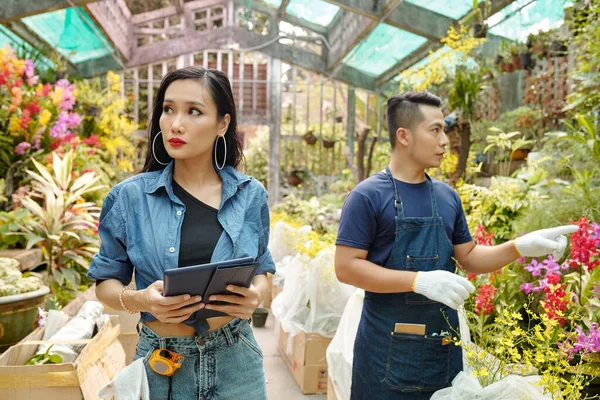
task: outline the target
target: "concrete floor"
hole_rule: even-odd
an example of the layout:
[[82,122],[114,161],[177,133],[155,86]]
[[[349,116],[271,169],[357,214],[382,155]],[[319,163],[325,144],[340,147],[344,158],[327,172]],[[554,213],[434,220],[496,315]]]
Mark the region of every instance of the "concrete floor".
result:
[[278,349],[278,328],[273,317],[270,313],[264,327],[260,328],[252,327],[257,341],[262,350],[264,357],[264,365],[266,373],[268,398],[271,400],[299,400],[303,399],[318,400],[326,400],[327,395],[304,395],[300,390],[285,362],[282,358]]

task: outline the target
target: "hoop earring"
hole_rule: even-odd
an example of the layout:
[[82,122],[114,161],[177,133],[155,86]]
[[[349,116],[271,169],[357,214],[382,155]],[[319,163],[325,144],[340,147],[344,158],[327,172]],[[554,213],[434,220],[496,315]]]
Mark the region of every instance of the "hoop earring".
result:
[[[215,167],[221,171],[224,167],[226,162],[227,154],[227,147],[226,140],[224,136],[218,136],[215,142],[214,151],[214,157]],[[217,160],[217,150],[219,139],[220,138],[224,139],[223,140],[224,146],[224,155],[222,164],[219,167]]]
[[153,156],[156,162],[164,166],[168,165],[170,161],[165,163],[160,161],[157,157],[156,155],[155,148],[156,139],[162,134],[162,131],[159,131],[155,136],[155,137],[153,140],[152,148],[151,146]]

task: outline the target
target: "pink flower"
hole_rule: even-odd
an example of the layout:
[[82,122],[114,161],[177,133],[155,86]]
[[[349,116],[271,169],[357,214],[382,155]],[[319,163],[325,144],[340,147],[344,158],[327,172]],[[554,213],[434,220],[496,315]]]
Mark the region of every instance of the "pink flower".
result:
[[81,118],[78,114],[74,113],[69,113],[63,110],[59,115],[55,125],[51,128],[50,132],[50,136],[54,138],[62,138],[68,134],[68,130],[77,127],[81,122]]
[[60,104],[60,108],[65,111],[68,111],[72,109],[74,104],[76,100],[73,92],[74,92],[75,88],[75,84],[71,84],[65,79],[60,79],[55,85],[63,89],[62,97],[62,101]]
[[526,270],[530,272],[532,276],[540,276],[541,274],[542,269],[544,268],[543,264],[538,263],[537,259],[533,259],[530,264],[525,267]]
[[18,155],[23,155],[27,149],[31,147],[31,144],[27,142],[20,142],[15,148],[15,153]]
[[34,86],[38,81],[39,77],[35,75],[35,69],[33,61],[27,59],[26,61],[25,59],[25,66],[24,73],[27,78],[27,84],[30,86]]
[[527,282],[523,282],[520,286],[520,290],[524,292],[526,294],[530,294],[535,289],[533,283]]
[[545,273],[550,274],[560,274],[560,265],[554,259],[552,255],[549,255],[547,259],[545,259],[542,263],[547,272]]

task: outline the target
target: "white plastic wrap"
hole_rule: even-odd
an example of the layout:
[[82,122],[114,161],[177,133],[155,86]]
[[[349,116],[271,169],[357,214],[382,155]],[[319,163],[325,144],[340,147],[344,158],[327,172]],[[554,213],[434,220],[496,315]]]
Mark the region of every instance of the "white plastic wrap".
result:
[[[59,341],[66,341],[86,339],[91,339],[96,325],[101,319],[103,311],[103,305],[97,301],[86,301],[81,308],[75,317],[74,317],[55,333],[49,340]],[[54,344],[48,354],[59,354],[62,358],[63,362],[71,362],[75,360],[85,345],[83,344]],[[39,346],[36,354],[44,354],[52,344],[43,344]]]
[[271,232],[268,248],[275,263],[278,264],[285,256],[293,256],[297,253],[296,244],[299,238],[309,233],[313,229],[309,225],[296,229],[281,221],[276,221]]
[[271,305],[271,310],[273,314],[281,324],[283,330],[293,336],[302,330],[310,310],[307,308],[308,299],[305,282],[308,269],[309,257],[301,254],[296,254],[290,261],[286,269],[286,279],[285,279],[282,292],[274,299]]
[[452,387],[440,390],[433,394],[430,400],[515,400],[519,399],[536,400],[552,400],[551,396],[543,394],[541,385],[535,384],[540,381],[540,376],[529,376],[525,377],[516,375],[509,375],[498,381],[484,388],[479,383],[477,379],[464,372],[460,372],[453,381]]
[[354,343],[360,321],[364,299],[364,290],[360,289],[356,289],[354,293],[349,299],[346,305],[339,323],[336,334],[328,347],[326,352],[328,369],[328,375],[331,380],[336,396],[338,400],[349,400],[351,391],[352,373]]
[[42,340],[48,340],[64,326],[69,321],[69,316],[65,312],[58,310],[49,310],[48,314],[44,328],[44,332]]
[[316,333],[326,337],[332,337],[335,333],[348,298],[353,294],[355,288],[341,283],[336,279],[334,269],[334,249],[321,250],[313,260],[303,254],[297,254],[286,268],[286,276],[282,292],[274,300],[271,307],[274,316],[281,322],[283,330],[293,336],[301,330],[310,333]]

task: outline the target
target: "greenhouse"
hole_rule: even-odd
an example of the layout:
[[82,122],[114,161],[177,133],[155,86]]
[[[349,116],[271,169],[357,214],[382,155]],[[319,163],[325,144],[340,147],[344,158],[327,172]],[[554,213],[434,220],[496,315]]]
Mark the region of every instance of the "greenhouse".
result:
[[600,0],[527,0],[1,0],[0,11],[0,399],[56,398],[175,399],[474,399],[591,399],[600,397],[600,34]]

